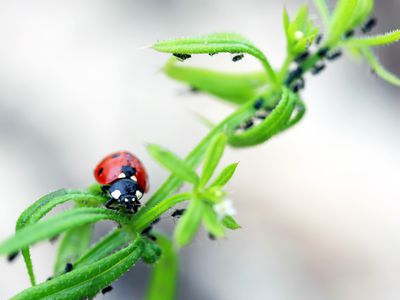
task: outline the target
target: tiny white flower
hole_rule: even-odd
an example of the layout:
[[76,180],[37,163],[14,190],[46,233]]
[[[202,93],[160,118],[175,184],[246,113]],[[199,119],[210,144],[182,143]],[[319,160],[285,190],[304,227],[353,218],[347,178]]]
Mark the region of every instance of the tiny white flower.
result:
[[227,198],[221,202],[214,205],[214,210],[220,219],[223,219],[226,215],[233,216],[236,214],[236,209],[234,208],[232,200],[231,200]]
[[304,33],[301,31],[296,31],[294,35],[295,39],[298,40],[302,39],[304,37]]

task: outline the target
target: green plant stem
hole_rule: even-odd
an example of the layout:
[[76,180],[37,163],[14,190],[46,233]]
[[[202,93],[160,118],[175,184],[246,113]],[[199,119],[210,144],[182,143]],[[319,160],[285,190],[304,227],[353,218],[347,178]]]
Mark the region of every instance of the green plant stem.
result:
[[[206,151],[209,144],[213,139],[217,135],[225,129],[225,127],[238,125],[243,119],[243,116],[250,107],[252,107],[252,101],[249,101],[233,113],[226,118],[209,132],[200,142],[189,154],[186,158],[185,161],[189,166],[193,167],[197,167]],[[162,201],[166,198],[182,184],[181,180],[175,176],[171,175],[157,191],[153,195],[147,202],[132,218],[132,225],[134,226],[138,219],[150,209]]]
[[151,225],[151,223],[168,210],[177,204],[184,201],[189,200],[192,196],[191,192],[182,194],[175,195],[161,202],[154,206],[139,218],[136,221],[134,225],[134,230],[140,232],[144,230],[147,226]]
[[278,73],[278,80],[280,84],[284,84],[283,83],[285,80],[285,76],[286,76],[289,69],[290,65],[293,61],[294,57],[290,54],[288,53],[282,66],[281,67],[280,71]]

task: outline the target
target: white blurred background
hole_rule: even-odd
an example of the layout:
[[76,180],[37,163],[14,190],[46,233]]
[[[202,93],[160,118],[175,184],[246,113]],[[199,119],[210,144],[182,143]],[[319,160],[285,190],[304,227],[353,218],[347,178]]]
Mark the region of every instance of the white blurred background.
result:
[[[63,187],[82,188],[93,182],[92,169],[105,154],[120,149],[132,150],[144,161],[150,174],[153,192],[168,175],[150,159],[144,148],[145,142],[156,142],[185,156],[207,131],[191,112],[199,112],[214,120],[220,120],[231,109],[206,96],[190,94],[185,87],[166,78],[159,70],[168,57],[145,47],[160,39],[223,31],[236,31],[246,36],[265,51],[276,67],[284,57],[285,42],[281,24],[282,7],[285,3],[292,14],[303,1],[248,1],[209,0],[195,1],[173,0],[62,1],[38,0],[34,1],[0,1],[0,180],[1,184],[0,239],[4,239],[13,233],[15,221],[24,208],[45,193]],[[309,79],[303,96],[309,108],[305,119],[293,129],[262,146],[244,150],[228,150],[223,163],[241,162],[229,189],[239,212],[238,219],[243,229],[230,233],[227,240],[210,242],[203,231],[191,247],[182,251],[179,299],[239,300],[244,299],[304,300],[333,299],[391,300],[400,298],[400,91],[371,75],[367,66],[344,58],[317,77]],[[140,264],[114,285],[114,291],[97,299],[140,299],[144,297],[148,275],[148,267]],[[6,299],[30,285],[20,256],[13,264],[0,260],[0,299]],[[379,24],[375,32],[383,32],[400,26],[400,1],[379,0],[376,12]],[[249,57],[233,65],[228,54],[211,57],[196,57],[185,63],[206,65],[234,71],[250,70],[260,66]],[[33,257],[39,279],[44,280],[51,274],[54,251],[49,242],[34,246]],[[400,75],[400,46],[395,45],[379,51],[380,58],[391,71]],[[97,228],[97,236],[106,233],[110,225],[103,224]],[[164,219],[160,227],[171,227],[171,220]]]

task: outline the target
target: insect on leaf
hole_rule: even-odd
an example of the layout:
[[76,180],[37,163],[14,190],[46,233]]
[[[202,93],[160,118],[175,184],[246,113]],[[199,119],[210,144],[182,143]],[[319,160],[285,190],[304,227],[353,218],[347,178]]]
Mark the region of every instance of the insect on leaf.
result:
[[143,252],[144,245],[142,239],[138,238],[127,247],[97,262],[72,271],[40,284],[25,290],[11,299],[16,300],[57,299],[81,299],[87,297],[93,297],[103,288],[108,285],[121,276],[132,267],[141,256]]
[[230,53],[246,53],[252,55],[260,61],[264,67],[271,82],[277,83],[276,75],[264,53],[256,47],[250,42],[239,34],[231,33],[216,33],[197,37],[187,38],[181,38],[170,40],[157,42],[152,46],[156,50],[162,52],[182,54],[201,54]]

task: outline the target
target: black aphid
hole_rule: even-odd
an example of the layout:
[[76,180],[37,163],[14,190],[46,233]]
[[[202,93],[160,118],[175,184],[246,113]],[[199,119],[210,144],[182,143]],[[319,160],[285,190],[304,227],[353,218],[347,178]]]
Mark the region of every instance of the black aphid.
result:
[[236,54],[232,57],[232,61],[235,62],[236,62],[244,58],[244,55],[242,54]]
[[103,288],[101,292],[103,293],[101,294],[105,294],[113,290],[113,288],[110,284],[110,286],[108,286],[104,288]]
[[177,209],[170,215],[175,218],[179,218],[185,213],[186,209]]
[[346,39],[350,38],[354,36],[355,32],[354,30],[350,30],[346,32],[344,36]]
[[319,45],[321,42],[323,38],[323,34],[318,34],[315,40],[316,45]]
[[264,101],[264,99],[263,98],[259,98],[254,104],[254,106],[253,104],[254,109],[258,110],[262,108]]
[[298,66],[298,67],[290,72],[289,73],[287,78],[285,82],[285,83],[287,86],[291,85],[294,81],[301,77],[303,73],[303,70],[301,66]]
[[173,53],[173,57],[174,56],[180,60],[183,61],[192,57],[191,56],[190,54],[183,54],[177,53]]
[[18,250],[17,252],[14,252],[9,255],[8,254],[7,260],[10,262],[14,261],[14,260],[19,254]]
[[317,75],[318,74],[325,69],[326,65],[324,63],[320,63],[318,64],[314,67],[311,69],[311,73],[314,75]]
[[326,58],[331,61],[335,60],[342,56],[342,54],[343,54],[341,50],[336,50],[332,52],[331,52],[326,55]]
[[361,28],[361,30],[363,33],[367,33],[371,31],[377,24],[377,19],[373,17],[374,18],[369,19]]
[[67,273],[73,270],[73,266],[72,263],[67,263],[65,267],[65,272]]
[[329,48],[328,47],[324,47],[324,48],[319,49],[317,53],[320,58],[324,58],[328,53],[329,52]]
[[298,55],[295,59],[296,62],[299,63],[303,62],[305,60],[309,57],[310,53],[308,50]]

